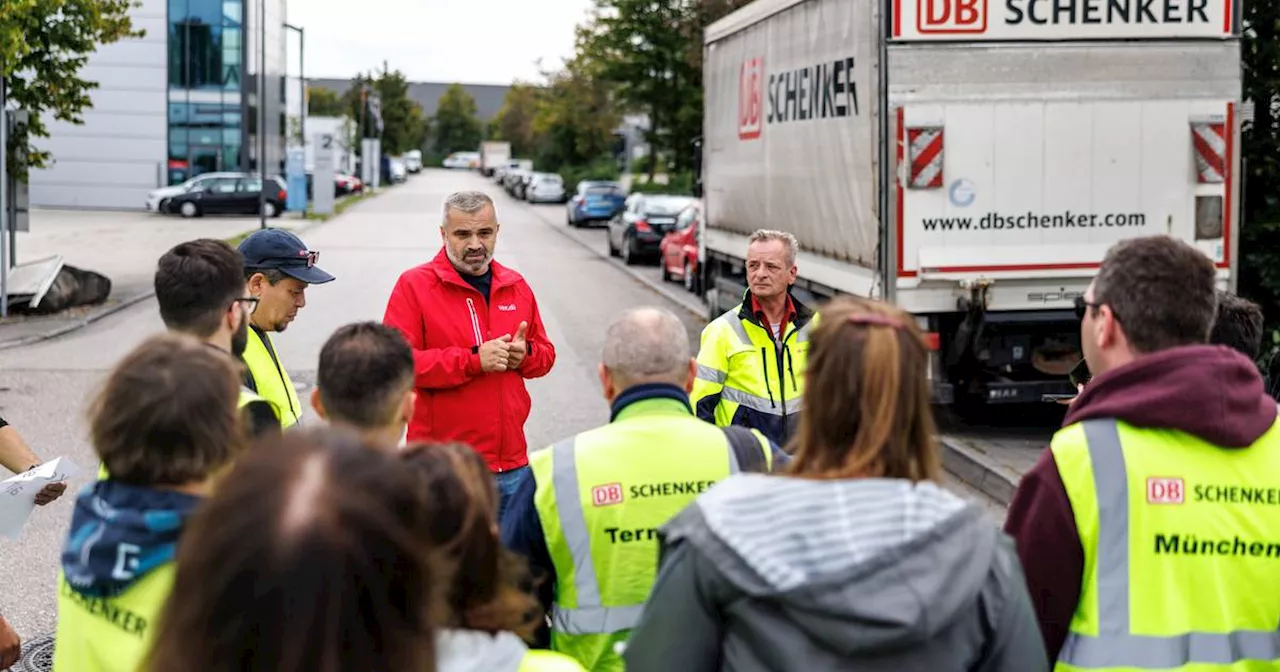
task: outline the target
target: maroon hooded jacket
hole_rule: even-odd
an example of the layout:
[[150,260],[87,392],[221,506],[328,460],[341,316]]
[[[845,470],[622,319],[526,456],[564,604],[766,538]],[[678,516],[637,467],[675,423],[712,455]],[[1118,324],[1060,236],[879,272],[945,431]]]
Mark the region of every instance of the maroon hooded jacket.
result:
[[[1150,355],[1093,378],[1069,409],[1063,427],[1089,419],[1114,418],[1138,427],[1184,431],[1225,449],[1247,448],[1271,427],[1277,416],[1276,402],[1267,395],[1258,369],[1248,358],[1225,346],[1182,346]],[[1006,518],[1005,531],[1014,538],[1051,662],[1055,660],[1064,642],[1079,599],[1083,572],[1083,552],[1070,503],[1051,451],[1045,450],[1034,467],[1024,475],[1015,493]]]

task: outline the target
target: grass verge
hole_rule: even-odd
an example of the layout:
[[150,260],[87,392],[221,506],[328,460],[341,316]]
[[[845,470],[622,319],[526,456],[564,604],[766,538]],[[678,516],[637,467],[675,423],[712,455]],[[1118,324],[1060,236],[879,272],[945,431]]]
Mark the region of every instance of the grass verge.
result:
[[341,214],[348,208],[361,201],[374,197],[383,190],[380,189],[376,191],[362,191],[361,193],[343,198],[335,203],[334,212],[330,214],[313,213],[309,207],[304,216],[305,219],[311,220],[326,221]]

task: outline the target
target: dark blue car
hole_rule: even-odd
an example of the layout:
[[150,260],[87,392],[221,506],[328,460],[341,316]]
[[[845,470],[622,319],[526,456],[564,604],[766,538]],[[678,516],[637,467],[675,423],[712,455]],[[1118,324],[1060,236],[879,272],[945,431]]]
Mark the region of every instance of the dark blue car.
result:
[[618,183],[610,181],[583,181],[578,184],[575,195],[568,201],[566,219],[569,226],[578,227],[594,222],[606,222],[624,209],[626,194]]

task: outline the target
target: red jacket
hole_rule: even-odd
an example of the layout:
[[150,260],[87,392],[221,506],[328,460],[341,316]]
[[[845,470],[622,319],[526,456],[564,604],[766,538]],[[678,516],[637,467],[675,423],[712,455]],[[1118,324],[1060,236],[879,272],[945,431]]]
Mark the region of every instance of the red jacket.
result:
[[[408,427],[408,440],[456,441],[465,443],[484,456],[492,472],[508,471],[528,464],[524,427],[531,406],[524,379],[545,376],[555,363],[555,349],[547,337],[532,290],[520,274],[493,261],[489,302],[460,276],[442,249],[432,261],[402,273],[388,300],[384,323],[402,332],[414,350],[417,397],[413,417]],[[476,349],[481,343],[516,332],[521,321],[527,322],[526,339],[530,350],[517,370],[497,373],[483,373]]]

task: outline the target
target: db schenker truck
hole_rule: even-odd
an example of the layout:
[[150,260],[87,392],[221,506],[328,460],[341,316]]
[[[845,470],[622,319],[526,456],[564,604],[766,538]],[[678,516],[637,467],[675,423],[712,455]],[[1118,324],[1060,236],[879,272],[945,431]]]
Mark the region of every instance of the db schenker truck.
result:
[[890,301],[915,316],[932,349],[931,379],[935,403],[1023,403],[1075,392],[1067,374],[1082,357],[1075,308],[1110,245],[1130,237],[1164,233],[1192,243],[1216,263],[1220,288],[1233,289],[1239,242],[1241,78],[1240,5],[1236,0],[757,0],[707,27],[704,37],[705,120],[694,163],[706,218],[700,238],[704,295],[712,319],[742,301],[747,237],[758,228],[787,230],[799,239],[797,297],[814,303],[845,293]]

